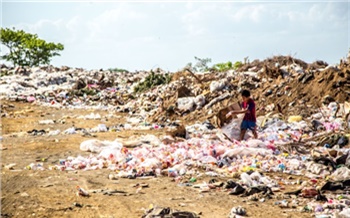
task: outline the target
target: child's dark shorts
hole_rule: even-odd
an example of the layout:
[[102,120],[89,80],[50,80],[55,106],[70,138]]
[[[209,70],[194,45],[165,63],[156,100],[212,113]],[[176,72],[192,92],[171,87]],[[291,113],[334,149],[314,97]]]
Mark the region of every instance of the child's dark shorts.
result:
[[256,126],[256,122],[243,120],[241,124],[241,130],[245,130],[249,129],[253,131],[254,129],[255,131]]

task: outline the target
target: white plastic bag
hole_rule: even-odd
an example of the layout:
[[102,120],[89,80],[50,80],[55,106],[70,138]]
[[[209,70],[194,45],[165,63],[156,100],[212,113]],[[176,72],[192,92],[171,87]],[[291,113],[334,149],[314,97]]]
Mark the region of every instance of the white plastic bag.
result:
[[195,97],[194,102],[196,105],[197,109],[199,109],[203,107],[205,103],[205,97],[203,95],[199,95]]
[[340,215],[335,217],[339,218],[350,218],[350,208],[345,208],[338,214]]
[[99,124],[98,127],[98,131],[101,132],[107,132],[108,131],[106,125],[104,124]]
[[223,158],[227,157],[232,158],[239,156],[254,156],[259,154],[263,156],[270,155],[272,154],[272,150],[271,149],[257,148],[242,147],[238,147],[236,148],[230,149],[226,151],[223,155]]
[[332,178],[332,180],[337,181],[341,181],[345,180],[350,179],[350,169],[349,169],[346,167],[342,167],[337,169],[331,174],[330,178]]
[[221,81],[215,81],[211,82],[210,87],[210,92],[213,93],[213,92],[222,90],[225,86],[225,81],[223,80],[219,80]]
[[177,101],[177,106],[179,110],[184,111],[192,111],[194,109],[195,101],[194,103],[195,98],[193,97],[186,97],[182,98],[178,98]]
[[242,183],[249,187],[253,186],[253,182],[250,176],[246,173],[242,173],[240,177],[241,177]]
[[80,150],[85,151],[89,151],[93,153],[98,153],[102,151],[102,150],[106,145],[101,141],[93,139],[85,141],[83,141],[80,145]]

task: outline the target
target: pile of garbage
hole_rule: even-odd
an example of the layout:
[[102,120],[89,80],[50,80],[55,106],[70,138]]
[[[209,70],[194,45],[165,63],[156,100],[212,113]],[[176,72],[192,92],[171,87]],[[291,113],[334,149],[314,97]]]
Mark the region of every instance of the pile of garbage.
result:
[[[253,196],[258,201],[282,191],[288,181],[279,181],[264,174],[277,172],[292,175],[303,175],[310,180],[294,183],[300,185],[298,190],[283,194],[290,196],[311,199],[306,206],[295,200],[286,199],[275,204],[281,207],[301,207],[305,211],[312,211],[323,218],[335,213],[348,215],[350,200],[350,177],[349,116],[350,56],[334,67],[320,61],[311,64],[289,57],[280,56],[262,61],[254,61],[243,66],[236,71],[223,72],[219,73],[207,72],[195,74],[189,70],[173,73],[171,82],[159,85],[149,84],[151,88],[143,92],[135,92],[134,86],[145,82],[148,75],[155,72],[136,72],[86,71],[82,69],[58,68],[21,68],[9,69],[5,66],[1,67],[2,74],[0,88],[1,98],[16,101],[21,101],[53,107],[82,108],[93,108],[125,113],[127,122],[118,126],[108,126],[102,124],[90,129],[72,127],[64,131],[31,130],[27,134],[38,135],[50,135],[100,132],[150,128],[167,130],[165,136],[144,135],[138,138],[124,139],[117,138],[113,141],[103,141],[96,139],[89,139],[77,145],[84,154],[76,157],[70,156],[60,160],[58,164],[31,163],[26,168],[30,170],[59,170],[63,171],[111,169],[110,179],[118,178],[157,177],[165,176],[172,177],[179,185],[192,186],[204,193],[221,186],[231,194],[244,197]],[[230,120],[225,117],[231,106],[240,99],[239,92],[246,88],[250,89],[257,104],[258,139],[252,139],[251,133],[246,134],[245,139],[238,142],[242,117],[238,116]],[[202,175],[224,178],[237,178],[224,184],[214,180],[201,184],[191,184]],[[82,119],[103,119],[98,113],[80,117]],[[43,120],[40,125],[50,125],[61,121]],[[241,210],[236,208],[232,213],[246,215]],[[169,73],[158,69],[155,73],[164,75]]]
[[[319,107],[324,103],[349,101],[350,73],[350,56],[338,65],[331,66],[324,62],[319,61],[309,64],[289,56],[278,56],[262,61],[256,60],[243,66],[236,71],[232,70],[227,72],[205,72],[193,74],[189,69],[174,73],[166,72],[160,69],[136,72],[117,72],[106,70],[95,70],[87,71],[83,69],[66,67],[58,68],[53,67],[11,68],[4,65],[1,66],[0,98],[15,101],[33,102],[47,106],[77,108],[88,108],[105,109],[128,113],[137,114],[149,122],[167,122],[177,120],[184,120],[188,122],[203,121],[209,119],[212,123],[220,125],[228,121],[221,115],[221,111],[240,99],[239,93],[243,89],[250,89],[257,104],[257,112],[260,116],[270,112],[279,112],[286,116],[290,115],[299,114],[305,118],[316,112]],[[163,78],[172,78],[171,82],[160,85],[161,83],[150,84],[149,75],[169,75]],[[148,83],[150,89],[144,92],[137,92],[137,85]],[[219,119],[220,124],[214,119]]]

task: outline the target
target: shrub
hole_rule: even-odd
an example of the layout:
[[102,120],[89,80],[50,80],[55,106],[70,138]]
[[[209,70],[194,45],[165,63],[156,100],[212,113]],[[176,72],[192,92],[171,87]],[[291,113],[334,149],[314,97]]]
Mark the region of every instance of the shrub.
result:
[[155,74],[152,70],[149,75],[144,79],[144,81],[138,83],[134,88],[134,92],[137,93],[146,91],[149,89],[160,85],[167,84],[171,81],[171,75],[169,74]]

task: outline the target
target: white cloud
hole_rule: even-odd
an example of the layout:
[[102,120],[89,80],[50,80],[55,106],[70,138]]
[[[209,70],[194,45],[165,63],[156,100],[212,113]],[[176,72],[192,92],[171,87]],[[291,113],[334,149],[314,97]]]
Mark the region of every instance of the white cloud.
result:
[[60,42],[64,36],[65,32],[63,19],[53,20],[46,19],[42,19],[37,22],[33,24],[23,23],[21,23],[15,26],[17,30],[18,29],[22,29],[30,33],[39,35],[37,36],[48,41]]
[[244,6],[233,12],[232,11],[232,15],[228,15],[236,22],[239,22],[247,19],[254,22],[258,22],[261,21],[262,16],[265,11],[265,6],[263,5],[247,5],[249,6]]
[[107,42],[123,41],[128,40],[134,36],[138,37],[138,29],[143,29],[139,26],[144,22],[146,22],[147,17],[145,14],[135,11],[129,6],[125,4],[118,4],[116,7],[105,11],[101,14],[99,14],[94,17],[86,22],[88,30],[88,36],[85,41],[88,43],[98,43],[103,44]]

